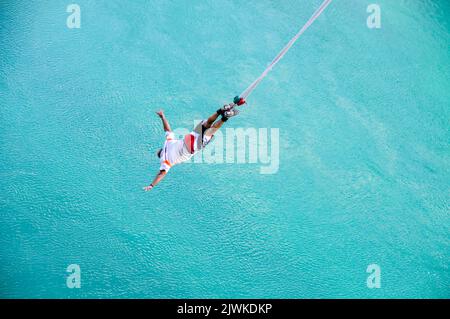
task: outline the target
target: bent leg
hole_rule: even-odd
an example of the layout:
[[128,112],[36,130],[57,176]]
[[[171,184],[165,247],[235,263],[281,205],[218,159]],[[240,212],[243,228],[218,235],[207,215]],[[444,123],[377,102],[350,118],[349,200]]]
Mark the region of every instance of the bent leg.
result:
[[215,121],[216,121],[219,115],[217,112],[212,115],[205,121],[204,125],[207,129],[211,128],[211,127]]
[[211,136],[215,134],[221,127],[225,122],[223,119],[221,119],[211,125],[207,130],[205,133],[205,135]]

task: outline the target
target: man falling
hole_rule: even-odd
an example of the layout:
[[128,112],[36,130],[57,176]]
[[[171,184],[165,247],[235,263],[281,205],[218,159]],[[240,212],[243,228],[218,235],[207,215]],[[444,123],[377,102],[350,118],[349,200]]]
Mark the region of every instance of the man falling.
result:
[[[157,155],[160,159],[160,170],[150,185],[143,188],[145,191],[149,191],[159,183],[166,175],[172,166],[188,160],[194,155],[201,150],[210,142],[214,135],[229,118],[235,116],[240,112],[234,108],[235,104],[232,103],[228,105],[225,105],[217,111],[206,120],[201,121],[194,129],[181,140],[177,140],[162,110],[155,113],[161,118],[165,133],[165,140],[163,148],[158,150]],[[217,118],[221,116],[220,120]]]

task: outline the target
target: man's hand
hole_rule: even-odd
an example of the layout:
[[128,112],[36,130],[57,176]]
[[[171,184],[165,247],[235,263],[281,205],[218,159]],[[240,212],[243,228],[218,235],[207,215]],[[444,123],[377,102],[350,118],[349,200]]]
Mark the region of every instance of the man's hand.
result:
[[161,110],[155,113],[162,119],[165,117],[163,110]]
[[167,173],[167,171],[165,170],[160,170],[158,174],[156,176],[152,183],[148,186],[143,187],[143,190],[148,191],[149,191],[153,188],[164,178]]
[[144,189],[146,192],[151,190],[154,186],[152,185],[147,186],[143,187],[143,191]]

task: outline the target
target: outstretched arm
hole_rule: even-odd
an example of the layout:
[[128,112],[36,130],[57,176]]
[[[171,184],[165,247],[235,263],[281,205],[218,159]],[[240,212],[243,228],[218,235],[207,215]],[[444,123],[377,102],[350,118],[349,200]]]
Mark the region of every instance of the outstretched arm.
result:
[[171,132],[171,128],[168,121],[167,120],[164,114],[163,110],[161,110],[158,112],[155,113],[161,118],[163,124],[164,130],[164,131],[169,132]]
[[154,187],[166,176],[167,172],[164,170],[160,170],[160,171],[156,176],[152,183],[148,186],[146,186],[143,188],[145,191],[149,191]]

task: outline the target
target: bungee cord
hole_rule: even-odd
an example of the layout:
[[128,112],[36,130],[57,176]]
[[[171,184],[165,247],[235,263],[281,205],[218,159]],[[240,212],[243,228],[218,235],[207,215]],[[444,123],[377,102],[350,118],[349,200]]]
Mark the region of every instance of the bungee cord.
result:
[[284,56],[300,37],[314,22],[322,13],[328,6],[333,0],[325,0],[317,10],[313,14],[309,20],[306,23],[298,32],[287,44],[278,54],[259,77],[255,81],[249,85],[249,87],[242,92],[241,95],[234,97],[234,104],[239,105],[246,103],[246,100],[259,84],[267,75],[273,68]]

